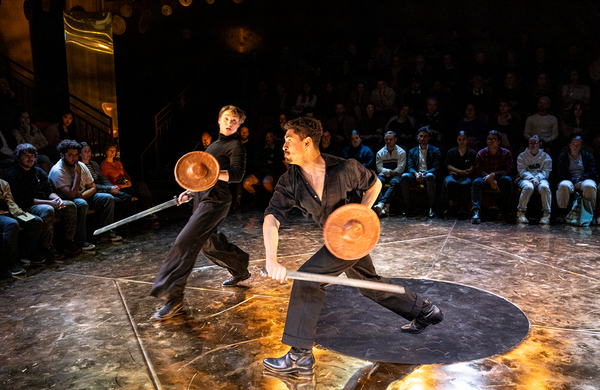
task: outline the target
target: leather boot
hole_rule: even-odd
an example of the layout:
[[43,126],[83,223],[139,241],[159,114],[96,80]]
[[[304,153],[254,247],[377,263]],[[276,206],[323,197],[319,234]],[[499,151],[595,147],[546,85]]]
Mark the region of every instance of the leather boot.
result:
[[432,304],[426,299],[423,303],[422,309],[417,318],[410,323],[402,326],[401,331],[405,333],[416,334],[421,333],[426,327],[430,325],[434,325],[440,323],[443,319],[443,314],[441,310],[436,306]]
[[263,360],[264,367],[279,374],[297,373],[300,375],[313,375],[315,364],[315,360],[311,349],[303,349],[292,347],[286,355],[278,358],[267,358]]

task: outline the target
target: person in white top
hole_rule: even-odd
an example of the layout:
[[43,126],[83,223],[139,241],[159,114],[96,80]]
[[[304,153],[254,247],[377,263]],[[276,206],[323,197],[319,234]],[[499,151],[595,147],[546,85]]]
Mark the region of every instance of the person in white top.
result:
[[540,149],[540,140],[538,136],[534,134],[529,141],[529,147],[517,157],[517,168],[518,174],[515,181],[521,190],[519,201],[517,216],[517,223],[527,224],[529,222],[525,215],[529,201],[535,189],[540,193],[542,199],[543,215],[539,224],[550,224],[551,204],[552,198],[548,180],[552,167],[552,161],[550,156]]
[[523,137],[527,141],[534,135],[538,135],[545,146],[545,150],[550,150],[550,143],[559,138],[558,121],[556,117],[547,113],[551,103],[550,99],[546,96],[543,96],[538,99],[538,111],[536,114],[529,116],[526,120]]
[[394,196],[397,186],[400,182],[400,178],[406,167],[406,153],[400,146],[396,145],[397,137],[393,131],[387,131],[384,138],[385,146],[377,152],[376,159],[376,166],[378,178],[382,183],[382,185],[389,184],[389,187],[384,194],[383,187],[377,203],[373,209],[381,216],[389,215],[389,201]]
[[78,160],[82,147],[77,141],[66,139],[59,143],[58,148],[61,158],[52,168],[49,174],[49,180],[61,198],[73,201],[77,209],[77,225],[74,240],[76,244],[80,246],[83,251],[90,251],[95,249],[95,245],[87,242],[86,223],[88,210],[91,209],[100,212],[99,223],[101,227],[111,224],[114,219],[114,199],[112,195],[104,193],[97,193],[93,178],[86,165]]

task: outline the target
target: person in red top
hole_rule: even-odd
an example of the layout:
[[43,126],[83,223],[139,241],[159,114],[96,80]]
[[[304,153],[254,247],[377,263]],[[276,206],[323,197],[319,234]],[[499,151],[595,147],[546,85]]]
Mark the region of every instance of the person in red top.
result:
[[[119,190],[132,196],[139,198],[145,208],[153,207],[153,199],[146,183],[140,182],[132,183],[130,176],[125,170],[121,162],[115,160],[117,149],[114,144],[105,144],[105,150],[106,158],[100,165],[101,170],[103,175],[111,184],[119,187]],[[156,215],[152,214],[146,218],[149,219],[157,219]]]
[[473,182],[471,190],[472,192],[472,213],[471,222],[478,225],[481,221],[480,216],[480,205],[484,188],[490,188],[498,193],[500,200],[500,206],[504,217],[508,220],[509,205],[513,187],[510,175],[512,171],[513,164],[512,155],[509,150],[500,147],[501,139],[501,134],[495,130],[491,130],[487,136],[487,147],[479,151],[476,156],[475,165],[478,177]]

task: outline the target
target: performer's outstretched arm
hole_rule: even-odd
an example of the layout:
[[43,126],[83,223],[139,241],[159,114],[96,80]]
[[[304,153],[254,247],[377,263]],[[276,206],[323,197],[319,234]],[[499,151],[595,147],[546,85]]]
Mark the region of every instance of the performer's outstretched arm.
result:
[[380,180],[376,180],[374,185],[372,187],[365,191],[363,193],[361,204],[365,205],[370,208],[371,208],[377,199],[382,187],[381,181]]
[[272,214],[268,214],[264,219],[263,228],[263,233],[266,256],[266,265],[268,276],[283,283],[285,280],[287,272],[286,268],[279,264],[277,258],[278,236],[278,231],[280,223]]

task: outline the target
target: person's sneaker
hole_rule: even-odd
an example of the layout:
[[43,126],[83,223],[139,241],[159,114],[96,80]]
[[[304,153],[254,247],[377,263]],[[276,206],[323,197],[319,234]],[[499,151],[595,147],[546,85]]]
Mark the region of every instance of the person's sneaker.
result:
[[26,271],[24,268],[17,264],[15,264],[10,267],[10,271],[13,276],[22,275],[26,273]]
[[95,250],[96,246],[95,245],[88,242],[84,242],[84,243],[81,248],[82,251],[91,251]]
[[473,224],[480,224],[481,222],[481,220],[479,210],[474,210],[472,211],[471,222]]
[[552,214],[544,212],[543,216],[540,220],[539,223],[542,225],[546,225],[550,223],[551,215]]
[[382,202],[378,202],[373,208],[373,209],[378,216],[381,216],[382,214],[382,210],[384,210],[385,206]]
[[67,242],[63,248],[63,251],[66,257],[76,257],[80,255],[81,255],[82,251],[81,247],[72,241],[68,242]]
[[386,203],[381,210],[379,214],[380,217],[389,217],[389,207]]
[[55,261],[60,261],[64,259],[65,255],[61,252],[56,249],[52,246],[48,249],[47,248],[46,255],[47,259],[49,259]]
[[45,255],[37,253],[34,253],[33,255],[29,257],[30,262],[34,264],[42,264],[46,263],[48,259]]
[[102,241],[100,242],[117,242],[122,241],[122,237],[111,231],[103,235],[100,240]]
[[529,222],[527,218],[525,217],[525,213],[521,211],[520,210],[517,214],[517,223],[522,224],[528,224]]
[[153,318],[159,320],[163,320],[171,318],[181,313],[183,308],[182,305],[182,301],[168,301],[164,306],[155,313],[154,312]]
[[26,268],[30,266],[31,265],[31,261],[27,259],[20,259],[20,261],[19,262],[22,267]]

